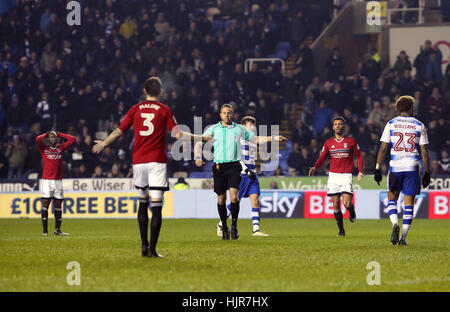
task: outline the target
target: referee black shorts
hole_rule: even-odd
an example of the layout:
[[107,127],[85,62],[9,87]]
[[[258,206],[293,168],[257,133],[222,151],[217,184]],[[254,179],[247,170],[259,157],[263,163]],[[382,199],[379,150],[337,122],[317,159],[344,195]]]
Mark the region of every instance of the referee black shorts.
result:
[[213,169],[214,192],[219,195],[224,194],[230,188],[234,188],[238,189],[241,181],[241,175],[242,167],[239,161],[235,161],[237,162],[223,163],[219,164],[214,162]]

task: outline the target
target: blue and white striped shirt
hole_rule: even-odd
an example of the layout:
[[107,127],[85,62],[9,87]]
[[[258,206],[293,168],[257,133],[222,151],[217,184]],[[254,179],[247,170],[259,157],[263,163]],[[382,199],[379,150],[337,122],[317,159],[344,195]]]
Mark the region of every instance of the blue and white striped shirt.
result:
[[426,129],[423,123],[412,117],[402,116],[398,116],[387,123],[385,127],[380,142],[391,143],[391,150],[390,171],[395,172],[414,171],[418,168],[420,157],[418,149],[418,145],[425,145],[429,143]]
[[[249,141],[247,141],[242,138],[241,139],[241,154],[242,160],[244,163],[248,168],[249,169],[254,170],[256,166],[255,161],[256,161],[257,153],[257,144]],[[242,173],[245,174],[245,172],[243,169]]]

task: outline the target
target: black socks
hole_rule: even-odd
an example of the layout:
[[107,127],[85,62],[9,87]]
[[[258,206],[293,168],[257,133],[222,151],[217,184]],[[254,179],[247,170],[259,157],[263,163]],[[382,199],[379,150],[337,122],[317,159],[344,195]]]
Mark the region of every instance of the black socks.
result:
[[48,232],[48,208],[41,207],[41,217],[43,228],[43,232],[46,233]]
[[334,216],[340,232],[344,231],[343,222],[343,216],[341,211],[339,210],[338,212],[334,212]]
[[222,227],[225,229],[227,229],[228,228],[227,223],[227,211],[226,204],[217,204],[219,216],[222,223]]
[[239,214],[239,202],[235,202],[237,203],[231,203],[230,207],[232,220],[232,226],[237,226],[237,222]]
[[139,202],[138,215],[138,220],[140,233],[141,241],[143,246],[148,246],[149,242],[148,241],[148,205],[149,205],[148,201],[144,202]]
[[59,208],[55,207],[54,211],[55,221],[55,229],[59,229],[61,228],[62,220],[62,212],[61,208]]
[[158,239],[162,222],[162,202],[158,202],[156,203],[152,203],[151,207],[152,211],[152,215],[150,229],[151,233],[150,238],[150,250],[151,252],[155,252],[156,246]]

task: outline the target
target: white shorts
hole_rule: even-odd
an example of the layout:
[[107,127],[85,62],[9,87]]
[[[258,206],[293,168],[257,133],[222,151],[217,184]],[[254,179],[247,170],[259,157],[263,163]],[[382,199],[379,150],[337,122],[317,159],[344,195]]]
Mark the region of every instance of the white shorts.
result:
[[133,165],[133,181],[136,188],[141,189],[158,190],[165,191],[169,189],[167,174],[167,164],[161,163],[152,162],[150,163],[146,163]]
[[41,197],[46,198],[51,198],[53,197],[57,199],[64,199],[64,195],[62,183],[62,180],[55,180],[43,179],[42,178],[40,187],[41,193]]
[[327,195],[330,196],[336,195],[340,195],[343,193],[347,193],[351,195],[353,195],[352,179],[352,173],[337,173],[329,172],[329,176],[327,184]]

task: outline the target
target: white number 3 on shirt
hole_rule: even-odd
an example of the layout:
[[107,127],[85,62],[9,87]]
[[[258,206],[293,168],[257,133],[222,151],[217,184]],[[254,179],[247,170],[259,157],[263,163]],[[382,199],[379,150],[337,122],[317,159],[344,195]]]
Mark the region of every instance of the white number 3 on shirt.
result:
[[156,114],[146,113],[141,113],[141,117],[145,119],[143,122],[143,125],[149,128],[148,129],[148,130],[139,132],[141,136],[148,136],[152,134],[154,130],[154,126],[151,122],[155,115]]

